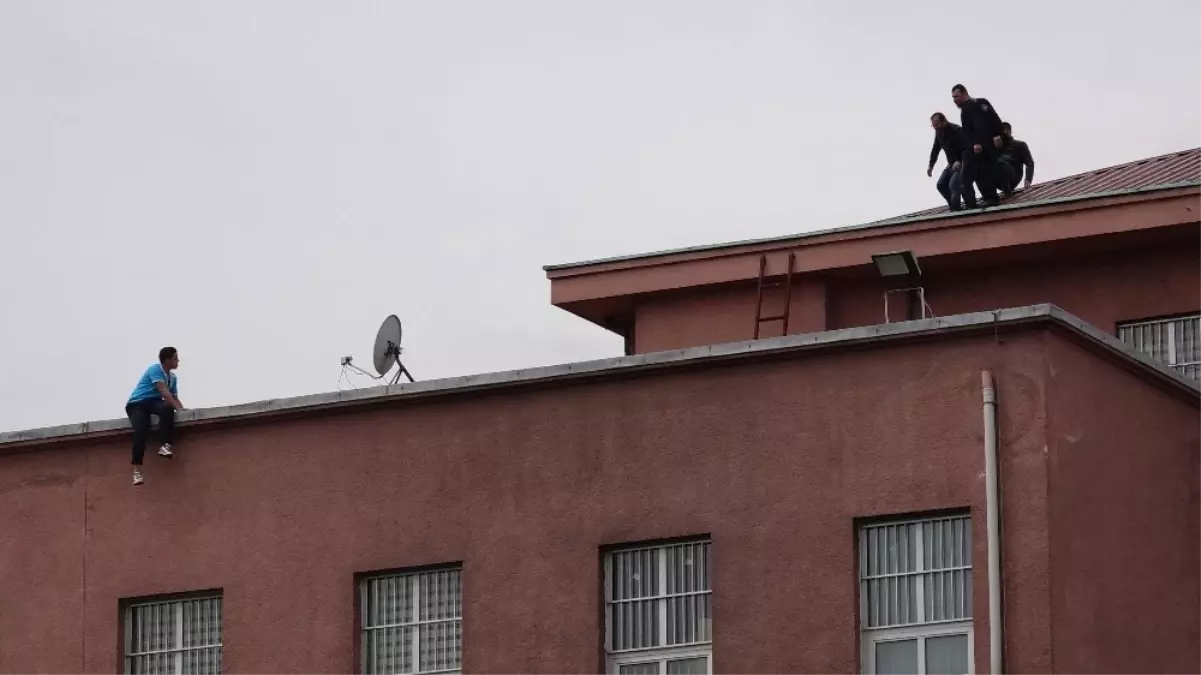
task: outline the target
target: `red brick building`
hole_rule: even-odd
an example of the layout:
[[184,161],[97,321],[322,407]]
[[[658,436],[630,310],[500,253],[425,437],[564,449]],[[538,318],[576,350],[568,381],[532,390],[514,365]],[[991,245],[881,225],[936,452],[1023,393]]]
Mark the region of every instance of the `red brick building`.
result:
[[0,434],[0,671],[7,672],[881,672],[988,672],[995,657],[1007,672],[1198,672],[1201,624],[1199,371],[1201,359],[1201,151],[1193,150],[1040,184],[1001,208],[963,214],[928,212],[840,230],[547,268],[554,304],[627,337],[626,357],[185,412],[176,460],[148,465],[146,486],[129,485],[127,423],[113,420]]

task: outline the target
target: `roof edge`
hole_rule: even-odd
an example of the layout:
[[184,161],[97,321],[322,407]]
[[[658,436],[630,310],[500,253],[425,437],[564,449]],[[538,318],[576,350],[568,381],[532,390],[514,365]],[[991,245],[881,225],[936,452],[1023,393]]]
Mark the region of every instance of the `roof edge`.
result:
[[[969,331],[987,330],[1035,322],[1049,322],[1100,346],[1112,355],[1140,369],[1168,387],[1194,399],[1201,397],[1201,385],[1150,359],[1111,336],[1052,304],[1029,306],[927,319],[723,344],[510,371],[488,373],[378,387],[268,400],[236,405],[183,411],[177,416],[177,426],[205,425],[253,418],[465,393],[507,387],[639,372],[711,362],[778,355]],[[112,419],[0,433],[0,452],[37,447],[78,437],[97,438],[129,433],[129,420]]]
[[1010,214],[1032,208],[1082,202],[1097,199],[1129,196],[1192,187],[1201,187],[1201,180],[1189,180],[1142,187],[1039,200],[1017,204],[1004,205],[971,211],[946,212],[914,217],[899,216],[894,218],[794,234],[667,249],[644,253],[628,254],[575,262],[546,265],[542,268],[546,273],[573,270],[603,264],[640,261],[682,254],[713,252],[745,246],[768,245],[802,241],[806,239],[834,234],[856,232],[916,223],[997,214]]

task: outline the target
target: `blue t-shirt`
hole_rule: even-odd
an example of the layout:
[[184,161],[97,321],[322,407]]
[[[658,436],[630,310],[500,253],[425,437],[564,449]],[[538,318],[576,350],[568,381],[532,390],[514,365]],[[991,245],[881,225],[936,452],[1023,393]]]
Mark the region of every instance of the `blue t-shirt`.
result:
[[161,364],[157,363],[148,367],[138,381],[127,403],[135,403],[147,400],[162,399],[155,385],[159,382],[168,382],[168,389],[174,395],[178,395],[178,384],[176,375],[172,373],[167,373]]

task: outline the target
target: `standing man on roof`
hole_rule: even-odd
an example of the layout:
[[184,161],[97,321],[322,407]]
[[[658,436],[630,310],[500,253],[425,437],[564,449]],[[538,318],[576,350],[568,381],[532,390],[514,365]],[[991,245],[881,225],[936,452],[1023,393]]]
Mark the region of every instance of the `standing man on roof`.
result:
[[147,368],[138,381],[126,405],[126,411],[133,429],[132,463],[133,467],[133,485],[141,485],[144,481],[142,470],[145,447],[151,429],[151,415],[158,415],[160,447],[157,454],[168,459],[173,457],[172,442],[175,412],[184,408],[178,397],[178,380],[173,371],[179,367],[178,353],[174,347],[163,347],[159,352],[159,361]]
[[931,116],[930,122],[935,131],[934,142],[930,152],[927,176],[931,176],[940,150],[944,153],[947,163],[936,184],[936,188],[946,201],[951,211],[962,210],[961,198],[962,188],[962,158],[964,150],[962,131],[961,127],[949,122],[943,113],[937,112]]
[[1003,141],[1001,129],[1002,121],[990,102],[985,98],[973,99],[962,84],[956,84],[952,89],[952,99],[961,111],[961,123],[965,146],[963,157],[963,196],[967,208],[976,208],[975,194],[969,187],[974,183],[978,185],[985,206],[995,206],[999,204],[994,178],[994,165]]
[[996,173],[998,184],[1004,197],[1012,196],[1022,178],[1023,169],[1025,173],[1024,188],[1028,189],[1032,183],[1034,171],[1034,162],[1028,146],[1025,142],[1013,138],[1011,125],[1007,122],[1001,124],[1003,144],[996,165]]

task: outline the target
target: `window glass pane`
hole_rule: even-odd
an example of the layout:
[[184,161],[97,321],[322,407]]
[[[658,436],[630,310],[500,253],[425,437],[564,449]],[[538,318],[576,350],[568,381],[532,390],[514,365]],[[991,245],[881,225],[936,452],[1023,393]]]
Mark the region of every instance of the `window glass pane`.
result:
[[679,659],[667,661],[667,675],[707,675],[707,657],[694,657],[696,658]]
[[667,601],[667,626],[668,630],[667,645],[677,645],[711,641],[711,595],[688,595],[672,598]]
[[129,672],[134,675],[175,675],[175,655],[171,653],[157,653],[132,657],[129,664]]
[[658,594],[658,550],[652,549],[622,551],[612,554],[610,569],[610,591],[612,600],[619,600],[649,597]]
[[971,577],[969,569],[944,572],[935,572],[924,575],[925,596],[925,621],[944,621],[971,618]]
[[1181,364],[1201,362],[1201,317],[1183,318],[1176,323],[1176,340],[1175,340],[1177,355],[1176,363]]
[[668,547],[664,550],[667,558],[667,592],[672,594],[708,590],[707,559],[710,545],[707,541],[702,543],[676,545]]
[[412,575],[373,578],[365,580],[363,596],[363,617],[364,627],[389,626],[411,623],[413,619],[412,612]]
[[420,620],[424,621],[457,618],[461,617],[461,571],[456,569],[426,573],[419,575],[420,594],[419,607]]
[[913,675],[917,673],[918,660],[917,639],[896,641],[880,642],[875,643],[875,673],[882,675]]
[[1168,357],[1168,331],[1163,323],[1147,323],[1123,326],[1119,330],[1119,338],[1156,360],[1166,362]]
[[363,636],[363,671],[369,675],[380,673],[413,673],[412,650],[412,627],[395,627],[374,629],[365,632]]
[[926,665],[926,672],[930,675],[962,675],[969,672],[968,667],[968,638],[966,634],[925,638]]
[[420,630],[420,671],[449,670],[460,668],[460,662],[462,635],[461,621],[452,621],[421,625]]
[[183,617],[182,635],[184,647],[205,647],[221,645],[221,598],[207,598],[183,602]]
[[657,609],[660,601],[650,600],[640,600],[614,604],[611,608],[613,634],[611,642],[613,650],[639,649],[660,646],[659,623]]
[[174,647],[175,633],[175,606],[165,603],[157,603],[146,605],[136,605],[129,608],[132,614],[130,644],[130,653],[135,654],[165,650]]
[[658,661],[645,663],[619,665],[618,672],[622,675],[658,675]]
[[221,671],[221,648],[214,647],[202,649],[190,650],[182,654],[182,671],[184,675],[219,675]]

